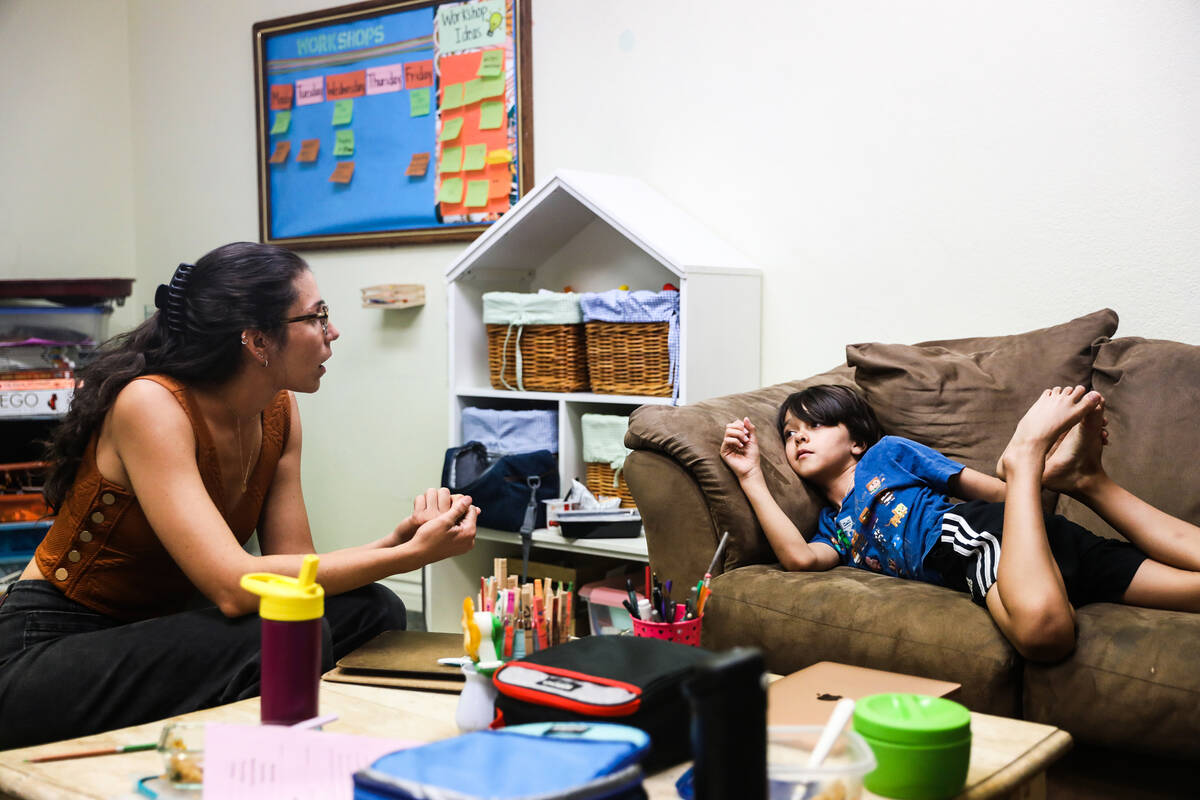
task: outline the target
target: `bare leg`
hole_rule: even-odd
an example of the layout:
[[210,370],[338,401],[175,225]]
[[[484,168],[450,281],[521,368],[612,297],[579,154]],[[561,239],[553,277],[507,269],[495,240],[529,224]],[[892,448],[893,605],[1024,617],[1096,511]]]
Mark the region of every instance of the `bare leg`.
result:
[[1001,552],[997,570],[997,580],[986,596],[987,605],[997,624],[1021,654],[1032,660],[1045,661],[1065,657],[1075,645],[1074,611],[1069,602],[1062,578],[1049,547],[1041,505],[1042,476],[1047,467],[1047,456],[1065,441],[1064,435],[1102,402],[1101,396],[1080,386],[1068,389],[1056,387],[1043,393],[1018,424],[1013,437],[1000,459],[1007,484]]
[[1055,478],[1058,488],[1088,506],[1132,543],[1157,562],[1186,571],[1200,572],[1200,527],[1170,515],[1156,508],[1114,482],[1106,473],[1101,462],[1101,443],[1096,434],[1096,422],[1090,416],[1070,433],[1082,432],[1078,445],[1067,450],[1072,438],[1067,439],[1047,464],[1048,474],[1052,463],[1062,454],[1063,462]]

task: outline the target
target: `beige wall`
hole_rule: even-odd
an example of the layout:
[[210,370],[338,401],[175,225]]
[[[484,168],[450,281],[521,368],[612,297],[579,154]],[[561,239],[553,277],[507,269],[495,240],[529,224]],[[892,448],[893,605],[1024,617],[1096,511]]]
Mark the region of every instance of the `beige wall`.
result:
[[[845,342],[997,333],[1043,326],[1108,305],[1122,314],[1121,333],[1200,342],[1200,147],[1200,4],[1188,0],[934,1],[763,0],[750,4],[662,0],[533,0],[536,173],[567,167],[634,174],[648,181],[757,261],[764,268],[763,379],[772,383],[838,363]],[[123,2],[0,2],[0,67],[33,78],[4,84],[2,272],[29,273],[83,263],[92,274],[122,273],[135,261],[139,310],[179,260],[195,258],[218,243],[257,237],[250,29],[254,21],[335,5],[294,0],[130,0]],[[321,393],[301,399],[305,425],[305,480],[311,516],[323,547],[361,541],[393,524],[412,495],[437,478],[447,433],[443,271],[462,244],[312,253],[309,259],[343,333]],[[430,303],[418,312],[361,310],[358,288],[380,282],[424,282]],[[72,109],[45,103],[64,84]]]

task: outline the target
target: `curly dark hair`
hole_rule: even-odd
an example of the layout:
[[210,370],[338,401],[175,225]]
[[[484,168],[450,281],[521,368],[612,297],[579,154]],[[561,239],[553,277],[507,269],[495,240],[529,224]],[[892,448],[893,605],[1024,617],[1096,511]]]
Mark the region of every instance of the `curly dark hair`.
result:
[[783,439],[785,419],[789,413],[806,424],[836,425],[841,423],[845,424],[853,442],[867,448],[871,447],[884,435],[881,427],[872,409],[858,393],[849,387],[822,383],[791,394],[784,401],[779,410],[777,418],[777,430]]
[[46,460],[52,463],[43,493],[50,506],[58,511],[74,480],[87,445],[120,392],[131,380],[146,374],[162,374],[192,385],[218,385],[233,377],[241,362],[240,332],[251,327],[285,342],[286,328],[282,321],[297,295],[294,283],[296,276],[308,268],[304,260],[291,251],[272,245],[241,242],[224,245],[204,255],[193,265],[180,265],[168,286],[160,286],[155,298],[159,311],[135,329],[112,338],[101,345],[94,360],[78,372],[75,391],[67,414],[46,443]]

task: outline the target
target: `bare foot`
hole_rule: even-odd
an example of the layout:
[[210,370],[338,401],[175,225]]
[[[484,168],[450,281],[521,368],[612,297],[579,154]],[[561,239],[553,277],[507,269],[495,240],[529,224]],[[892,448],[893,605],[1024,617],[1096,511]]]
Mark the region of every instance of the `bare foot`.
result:
[[[1082,385],[1070,388],[1057,387],[1044,391],[1018,423],[1012,438],[998,462],[997,472],[1002,478],[1016,466],[1029,465],[1037,461],[1039,474],[1044,470],[1048,454],[1062,449],[1070,437],[1071,429],[1102,403],[1102,396],[1096,392],[1087,392]],[[1076,452],[1078,448],[1071,448],[1068,452]]]
[[1099,403],[1088,411],[1082,420],[1069,429],[1050,451],[1047,456],[1045,470],[1043,474],[1043,485],[1052,490],[1067,493],[1077,492],[1090,480],[1104,475],[1102,463],[1102,449],[1108,443],[1103,398]]

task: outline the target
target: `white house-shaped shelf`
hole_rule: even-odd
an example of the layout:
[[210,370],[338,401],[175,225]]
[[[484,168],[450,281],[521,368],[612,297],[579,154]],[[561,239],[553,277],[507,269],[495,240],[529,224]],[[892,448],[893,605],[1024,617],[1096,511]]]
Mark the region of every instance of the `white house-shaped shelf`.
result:
[[454,394],[490,394],[487,366],[486,335],[482,319],[482,294],[489,291],[533,292],[542,289],[602,292],[626,284],[632,289],[660,290],[668,282],[680,289],[680,403],[758,387],[760,370],[761,272],[745,256],[713,234],[705,226],[638,179],[562,169],[536,187],[470,245],[447,269],[450,340],[450,381]]

